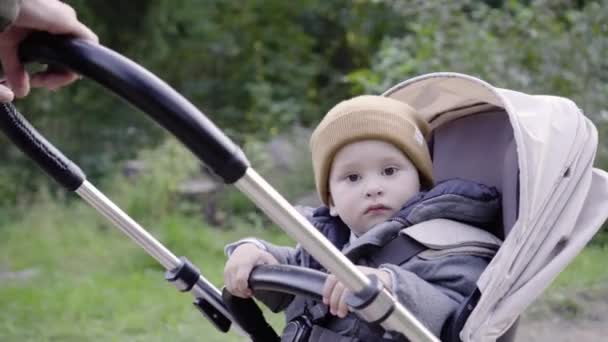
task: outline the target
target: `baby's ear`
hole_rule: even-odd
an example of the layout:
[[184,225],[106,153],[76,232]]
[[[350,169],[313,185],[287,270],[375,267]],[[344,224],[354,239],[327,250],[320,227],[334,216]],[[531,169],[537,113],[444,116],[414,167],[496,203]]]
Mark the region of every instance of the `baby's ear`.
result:
[[330,215],[334,217],[338,217],[339,216],[338,214],[332,198],[331,194],[332,193],[328,194],[328,205],[330,213]]

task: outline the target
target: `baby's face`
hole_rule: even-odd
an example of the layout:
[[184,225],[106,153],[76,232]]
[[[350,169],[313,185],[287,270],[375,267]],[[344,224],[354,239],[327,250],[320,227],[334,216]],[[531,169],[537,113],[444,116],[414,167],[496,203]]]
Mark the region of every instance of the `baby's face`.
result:
[[419,192],[420,185],[418,173],[414,166],[406,156],[392,144],[378,140],[364,140],[349,144],[339,150],[333,161],[329,177],[330,201],[330,213],[334,216],[339,216],[346,225],[358,236],[366,232],[375,225],[384,221],[394,215],[408,199]]

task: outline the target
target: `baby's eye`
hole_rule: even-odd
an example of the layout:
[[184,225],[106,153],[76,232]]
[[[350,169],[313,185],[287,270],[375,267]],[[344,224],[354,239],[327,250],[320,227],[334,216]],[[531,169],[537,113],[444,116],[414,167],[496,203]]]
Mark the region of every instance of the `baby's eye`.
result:
[[351,174],[346,176],[346,179],[351,182],[355,182],[359,180],[360,178],[361,177],[357,174]]
[[386,176],[390,176],[396,173],[397,172],[397,168],[395,167],[388,167],[383,169],[382,174]]

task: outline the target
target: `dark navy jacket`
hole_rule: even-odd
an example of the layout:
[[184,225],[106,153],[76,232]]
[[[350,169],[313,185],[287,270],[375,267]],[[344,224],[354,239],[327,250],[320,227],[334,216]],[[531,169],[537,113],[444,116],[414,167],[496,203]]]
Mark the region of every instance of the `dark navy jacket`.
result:
[[[328,208],[324,207],[303,212],[315,227],[356,264],[383,268],[391,274],[393,287],[390,292],[429,329],[438,336],[446,319],[475,288],[476,281],[489,262],[500,241],[483,231],[497,224],[500,218],[500,199],[497,190],[474,182],[457,179],[440,182],[428,192],[421,192],[408,201],[394,217],[376,226],[349,244],[350,230],[339,218],[330,216]],[[343,319],[328,315],[316,329],[315,340],[334,340],[344,337],[346,341],[381,341],[385,338],[391,339],[391,335],[386,333],[380,328],[366,323],[352,313]],[[442,235],[443,247],[434,242],[431,247],[401,264],[388,263],[379,265],[370,264],[370,253],[388,244],[398,233],[418,230],[414,235],[424,244],[426,240],[437,240],[437,235]],[[288,321],[302,314],[312,306],[319,305],[308,299],[297,296],[270,294],[260,294],[258,297],[274,311],[286,310],[286,317]],[[322,266],[299,246],[295,248],[276,246],[261,240],[256,240],[281,263],[323,270]],[[468,243],[457,236],[449,236],[452,231],[465,233],[472,236],[492,241],[496,248],[482,247],[490,245],[472,241]],[[443,219],[441,226],[428,229],[429,239],[424,237],[426,224],[436,219]],[[245,240],[241,240],[226,247],[228,253]],[[458,240],[458,244],[450,245],[451,240]]]

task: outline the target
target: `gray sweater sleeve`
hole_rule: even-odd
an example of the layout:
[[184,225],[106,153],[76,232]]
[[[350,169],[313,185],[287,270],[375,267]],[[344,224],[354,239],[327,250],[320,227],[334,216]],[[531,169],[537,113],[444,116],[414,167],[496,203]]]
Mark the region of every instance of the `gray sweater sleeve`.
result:
[[278,246],[263,240],[251,237],[248,237],[229,244],[224,247],[225,254],[229,257],[236,248],[243,244],[247,243],[251,243],[259,248],[264,250],[270,253],[280,264],[295,265],[299,265],[300,247],[296,247]]
[[402,304],[436,336],[440,336],[442,327],[449,316],[464,300],[475,289],[477,280],[489,262],[486,258],[468,255],[459,255],[457,256],[449,256],[432,260],[426,260],[416,257],[400,266],[389,264],[382,264],[381,268],[386,269],[391,275],[393,288],[391,289],[397,300]]
[[19,0],[0,0],[0,32],[4,31],[16,18],[19,12],[21,1]]

